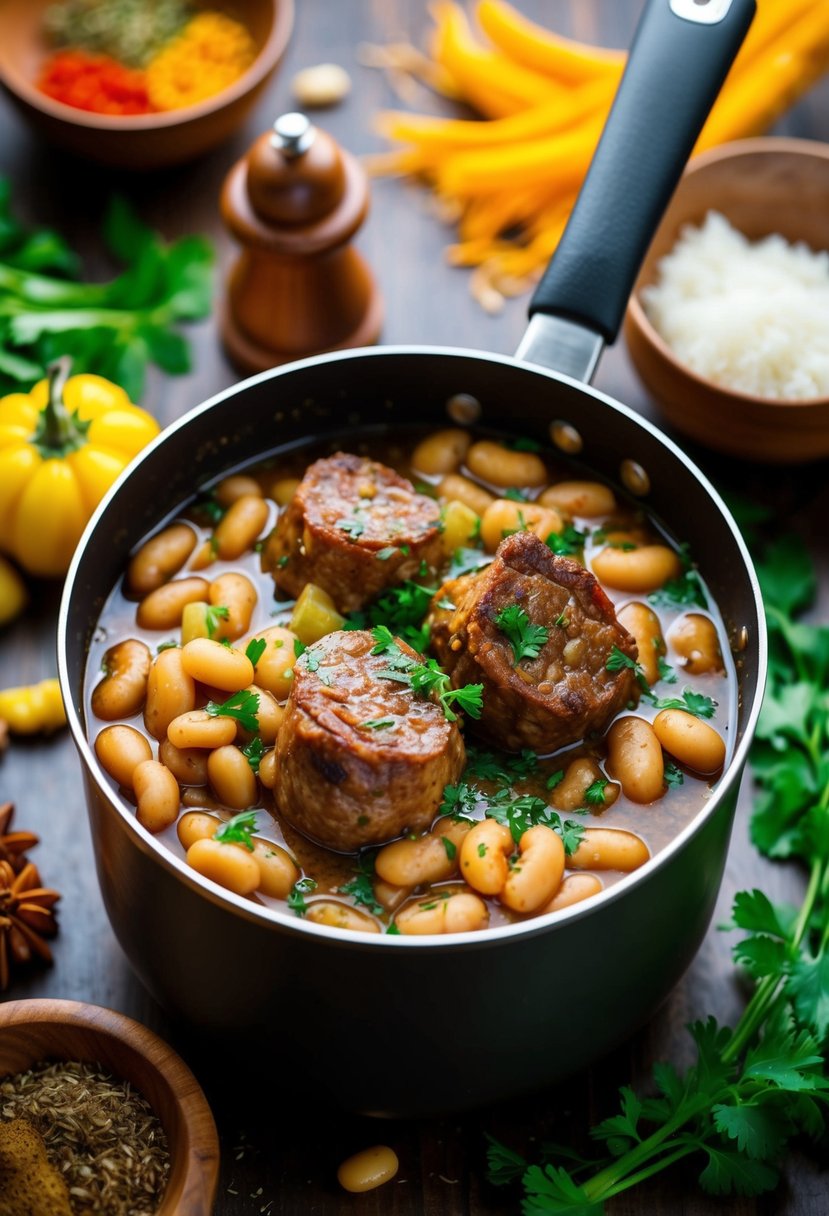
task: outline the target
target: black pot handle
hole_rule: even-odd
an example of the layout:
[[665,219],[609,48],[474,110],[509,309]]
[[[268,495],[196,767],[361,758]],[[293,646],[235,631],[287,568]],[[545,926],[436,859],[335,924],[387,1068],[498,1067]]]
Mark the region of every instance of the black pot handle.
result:
[[612,343],[618,332],[629,295],[649,244],[707,116],[754,16],[755,0],[650,0],[641,18],[617,95],[575,207],[556,251],[530,302],[529,313],[560,317],[594,331],[604,342]]

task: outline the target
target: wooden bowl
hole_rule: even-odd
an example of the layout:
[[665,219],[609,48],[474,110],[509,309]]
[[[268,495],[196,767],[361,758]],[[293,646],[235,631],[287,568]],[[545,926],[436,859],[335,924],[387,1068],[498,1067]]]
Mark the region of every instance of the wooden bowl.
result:
[[157,1216],[208,1216],[212,1212],[218,1176],[219,1154],[217,1131],[207,1100],[192,1073],[178,1055],[154,1033],[131,1019],[105,1008],[67,1000],[33,999],[0,1003],[0,1077],[20,1072],[43,1060],[73,1060],[98,1063],[118,1078],[129,1081],[150,1103],[160,1120],[168,1140],[171,1158],[170,1177]]
[[623,329],[633,363],[658,407],[675,427],[707,447],[741,457],[780,464],[803,462],[829,455],[829,396],[793,401],[762,398],[721,387],[694,372],[678,360],[650,322],[641,303],[641,289],[655,281],[657,263],[673,246],[683,225],[699,225],[711,209],[721,213],[752,241],[776,232],[790,242],[803,241],[816,251],[829,249],[829,145],[811,141],[769,137],[741,141],[716,148],[694,159],[684,174],[651,245],[631,297]]
[[2,0],[0,7],[0,81],[32,126],[45,138],[78,155],[111,166],[141,170],[164,167],[192,159],[227,139],[241,124],[283,57],[293,24],[294,0],[211,0],[209,7],[228,12],[246,25],[259,51],[253,64],[236,82],[216,95],[190,107],[146,115],[110,116],[79,110],[47,97],[34,85],[44,61],[54,50],[43,33],[44,12],[55,0]]

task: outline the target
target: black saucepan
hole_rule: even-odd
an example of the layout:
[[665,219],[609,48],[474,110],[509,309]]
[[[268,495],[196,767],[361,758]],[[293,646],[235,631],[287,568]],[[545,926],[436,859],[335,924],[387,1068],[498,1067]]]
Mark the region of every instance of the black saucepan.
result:
[[[762,693],[766,657],[762,605],[752,567],[736,527],[716,492],[678,447],[628,409],[586,385],[603,345],[615,335],[641,257],[754,11],[754,0],[652,0],[645,12],[611,118],[561,247],[531,303],[531,323],[515,359],[437,347],[383,348],[309,359],[248,380],[204,404],[169,428],[131,467],[105,500],[85,534],[67,579],[60,620],[60,673],[70,724],[82,761],[99,879],[113,928],[137,972],[159,1001],[196,1030],[251,1032],[236,1042],[259,1042],[359,1111],[413,1115],[469,1107],[541,1086],[577,1069],[632,1032],[669,992],[691,960],[709,924],[723,870],[738,786]],[[581,906],[511,926],[447,938],[407,938],[334,931],[256,905],[200,878],[138,825],[133,812],[114,793],[86,738],[82,690],[87,646],[106,595],[121,575],[128,551],[200,485],[270,450],[282,451],[320,437],[344,436],[343,443],[411,425],[443,425],[448,419],[532,436],[577,457],[585,466],[637,495],[696,555],[727,623],[739,677],[739,712],[731,759],[710,800],[689,827],[642,869]]]

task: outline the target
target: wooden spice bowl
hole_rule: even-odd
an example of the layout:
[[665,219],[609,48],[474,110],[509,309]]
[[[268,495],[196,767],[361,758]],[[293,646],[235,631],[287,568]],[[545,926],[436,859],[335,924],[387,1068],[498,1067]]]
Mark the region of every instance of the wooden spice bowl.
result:
[[623,330],[631,358],[651,396],[673,426],[709,448],[744,458],[779,464],[806,462],[829,455],[829,396],[790,401],[757,397],[722,387],[694,372],[679,361],[648,319],[641,301],[641,290],[655,281],[658,261],[672,249],[683,225],[700,226],[708,211],[716,210],[753,242],[775,232],[791,243],[803,241],[815,251],[829,250],[829,145],[814,141],[768,137],[745,140],[725,145],[694,158],[682,178],[651,245],[629,302]]
[[208,1216],[212,1212],[218,1177],[219,1151],[216,1127],[204,1094],[187,1065],[165,1042],[147,1028],[125,1016],[102,1007],[67,1000],[31,999],[0,1003],[0,1077],[23,1072],[39,1062],[61,1060],[97,1063],[119,1079],[127,1081],[148,1100],[164,1128],[170,1152],[170,1175],[157,1216]]
[[33,128],[51,142],[85,158],[116,167],[138,170],[158,168],[189,161],[225,140],[240,126],[282,59],[294,22],[294,0],[212,0],[206,7],[228,13],[246,26],[258,50],[253,64],[232,85],[200,103],[185,108],[142,115],[112,116],[83,111],[48,97],[35,86],[43,63],[55,48],[48,42],[43,29],[44,14],[55,0],[2,0],[0,7],[0,82]]

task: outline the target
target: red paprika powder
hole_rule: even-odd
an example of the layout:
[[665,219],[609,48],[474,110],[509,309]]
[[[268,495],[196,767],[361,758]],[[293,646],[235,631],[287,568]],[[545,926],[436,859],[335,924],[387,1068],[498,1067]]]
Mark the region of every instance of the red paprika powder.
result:
[[129,115],[146,114],[153,110],[148,98],[144,71],[127,67],[109,56],[90,54],[82,50],[69,49],[55,53],[45,63],[38,81],[38,88],[46,95],[64,104],[83,110],[112,115]]

